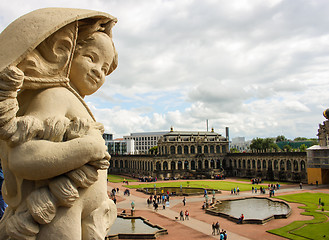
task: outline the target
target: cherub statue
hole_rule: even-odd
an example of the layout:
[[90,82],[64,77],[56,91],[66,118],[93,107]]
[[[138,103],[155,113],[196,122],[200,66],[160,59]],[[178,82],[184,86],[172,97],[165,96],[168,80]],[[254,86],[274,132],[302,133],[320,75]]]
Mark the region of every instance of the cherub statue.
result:
[[[117,54],[112,41],[112,28],[116,22],[116,18],[104,13],[78,9],[49,8],[37,10],[18,19],[6,28],[0,35],[0,121],[0,155],[5,177],[3,194],[8,206],[0,223],[0,239],[103,239],[116,218],[116,207],[107,195],[106,178],[109,156],[102,136],[103,126],[96,121],[83,98],[94,93],[103,85],[106,75],[110,74],[117,66]],[[14,37],[27,31],[25,38]]]

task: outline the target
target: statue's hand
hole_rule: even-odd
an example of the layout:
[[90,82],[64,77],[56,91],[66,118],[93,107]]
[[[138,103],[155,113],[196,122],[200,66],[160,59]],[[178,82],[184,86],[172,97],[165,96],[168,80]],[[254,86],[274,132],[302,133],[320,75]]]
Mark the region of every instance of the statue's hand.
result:
[[90,148],[90,160],[88,161],[93,161],[105,159],[109,159],[109,155],[107,151],[107,146],[105,145],[105,141],[103,138],[101,133],[99,129],[95,128],[90,128],[86,135],[82,136],[81,138],[86,140],[89,142],[89,146],[85,146]]
[[106,170],[110,165],[109,161],[110,159],[111,158],[109,153],[107,151],[104,158],[99,160],[89,162],[89,164],[93,166],[97,169]]
[[4,69],[4,70],[0,72],[0,79],[3,81],[0,81],[0,88],[1,90],[10,91],[15,91],[21,87],[23,83],[24,75],[24,74],[20,69],[15,66],[9,66]]

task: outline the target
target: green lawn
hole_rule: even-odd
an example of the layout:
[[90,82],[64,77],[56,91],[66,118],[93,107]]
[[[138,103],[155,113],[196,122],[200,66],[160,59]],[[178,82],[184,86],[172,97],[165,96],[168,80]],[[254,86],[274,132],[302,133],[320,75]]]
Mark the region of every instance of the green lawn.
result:
[[[311,220],[303,221],[296,221],[284,227],[268,231],[268,232],[285,237],[289,239],[303,240],[308,239],[329,239],[329,220],[328,222],[329,215],[329,194],[319,193],[302,193],[298,194],[293,194],[281,196],[277,198],[290,202],[295,202],[304,204],[305,206],[299,207],[306,210],[301,214],[315,217]],[[321,211],[322,206],[319,206],[319,197],[324,203],[324,212]]]
[[130,182],[137,182],[138,180],[123,176],[117,175],[108,174],[108,178],[109,182],[117,183],[119,182],[123,182],[124,180]]
[[133,185],[127,186],[125,187],[134,188],[148,188],[152,187],[153,188],[155,183],[157,188],[162,187],[180,187],[182,184],[182,187],[187,187],[187,182],[189,182],[189,187],[206,188],[229,191],[234,188],[239,187],[240,191],[251,191],[252,184],[243,183],[239,183],[226,181],[205,181],[199,180],[201,181],[183,181],[177,182],[179,181],[171,182],[164,182],[160,183],[156,182],[148,183],[142,183],[137,185]]

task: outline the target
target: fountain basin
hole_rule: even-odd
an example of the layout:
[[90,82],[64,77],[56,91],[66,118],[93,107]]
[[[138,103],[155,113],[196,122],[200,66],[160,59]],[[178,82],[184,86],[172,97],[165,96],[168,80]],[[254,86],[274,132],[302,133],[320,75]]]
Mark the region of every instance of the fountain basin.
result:
[[157,236],[165,234],[168,234],[166,229],[160,226],[151,223],[146,219],[142,217],[127,216],[123,215],[118,215],[117,219],[112,226],[105,239],[105,240],[120,239],[156,239]]
[[291,209],[289,205],[283,201],[268,199],[270,198],[253,197],[249,198],[244,198],[229,200],[225,200],[221,203],[214,206],[214,208],[206,210],[206,213],[226,218],[237,223],[242,213],[244,215],[244,219],[243,223],[256,224],[263,224],[274,219],[285,218],[289,217],[291,213]]

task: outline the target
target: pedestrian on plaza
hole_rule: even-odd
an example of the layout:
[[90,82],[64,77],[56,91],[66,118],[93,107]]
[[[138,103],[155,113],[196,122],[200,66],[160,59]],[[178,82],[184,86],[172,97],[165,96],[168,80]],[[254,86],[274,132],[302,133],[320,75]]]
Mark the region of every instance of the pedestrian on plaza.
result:
[[180,212],[180,220],[184,221],[184,214],[182,210]]
[[302,182],[300,182],[299,187],[300,185],[300,189],[302,189]]
[[185,212],[185,220],[189,220],[189,213],[187,209]]
[[220,240],[224,240],[224,232],[222,230],[220,233]]
[[186,205],[186,198],[184,197],[182,201],[184,206]]
[[226,231],[224,230],[223,232],[224,236],[224,240],[227,240],[227,236],[228,238]]
[[237,189],[237,195],[239,195],[240,190],[238,186]]
[[212,235],[215,235],[216,227],[214,221],[212,224]]
[[215,225],[215,228],[218,236],[220,233],[220,225],[218,221],[217,221]]

